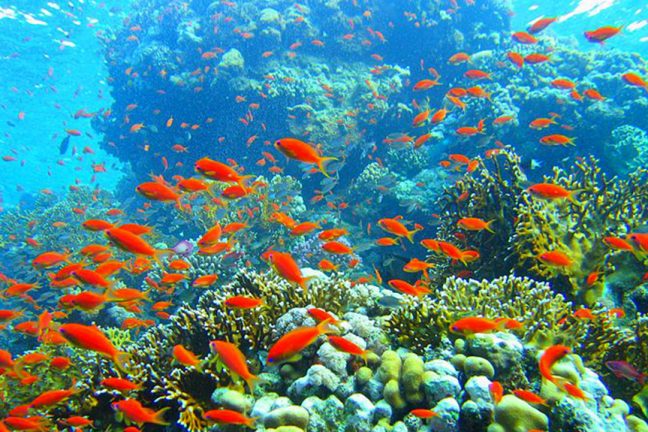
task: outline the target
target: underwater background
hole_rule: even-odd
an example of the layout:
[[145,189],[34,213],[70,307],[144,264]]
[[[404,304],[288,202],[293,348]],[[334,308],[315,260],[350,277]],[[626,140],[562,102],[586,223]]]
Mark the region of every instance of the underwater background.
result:
[[367,431],[517,432],[648,431],[648,65],[648,5],[622,0],[534,1],[464,0],[374,0],[246,1],[160,0],[48,2],[36,0],[0,3],[0,133],[0,431]]

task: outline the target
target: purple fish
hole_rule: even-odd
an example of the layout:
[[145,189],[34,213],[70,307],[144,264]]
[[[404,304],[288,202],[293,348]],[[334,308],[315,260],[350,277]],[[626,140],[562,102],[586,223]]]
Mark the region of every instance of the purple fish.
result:
[[618,360],[616,361],[609,361],[605,363],[606,367],[618,378],[624,378],[636,381],[643,385],[647,376],[640,372],[632,365],[625,361]]
[[191,255],[193,251],[194,247],[192,243],[186,240],[181,240],[172,248],[170,249],[172,250],[179,256],[183,257],[187,257]]

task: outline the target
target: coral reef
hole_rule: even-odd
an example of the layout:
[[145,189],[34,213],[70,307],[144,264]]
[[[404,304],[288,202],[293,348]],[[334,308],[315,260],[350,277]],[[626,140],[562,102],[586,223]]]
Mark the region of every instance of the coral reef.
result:
[[[555,167],[553,176],[545,178],[546,182],[560,185],[576,194],[575,199],[552,202],[535,199],[527,194],[523,195],[517,210],[518,216],[515,235],[511,239],[522,267],[527,269],[533,275],[550,281],[556,291],[579,297],[580,301],[591,304],[598,300],[603,293],[605,275],[612,279],[621,254],[602,241],[606,236],[622,237],[639,227],[647,215],[644,203],[648,197],[648,172],[642,169],[634,172],[626,179],[609,178],[601,169],[594,157],[577,163],[569,173]],[[549,251],[563,251],[570,259],[572,264],[565,266],[549,266],[538,259],[538,255]],[[623,273],[635,271],[639,282],[641,271],[640,260],[634,266],[625,264]],[[585,281],[592,272],[601,272],[602,278],[589,286]],[[624,290],[629,290],[626,277]]]

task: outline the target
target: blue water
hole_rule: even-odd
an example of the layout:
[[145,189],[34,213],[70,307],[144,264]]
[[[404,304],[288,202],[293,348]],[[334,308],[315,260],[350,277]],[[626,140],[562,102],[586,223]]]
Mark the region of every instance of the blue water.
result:
[[[1,154],[15,156],[18,161],[2,164],[2,177],[13,180],[1,182],[0,191],[5,207],[14,207],[24,195],[36,195],[45,188],[61,194],[73,183],[89,184],[92,179],[92,163],[106,163],[107,172],[97,174],[95,182],[103,188],[113,189],[127,169],[100,148],[101,133],[92,129],[89,119],[74,120],[70,117],[81,108],[90,113],[110,108],[112,102],[107,70],[97,34],[119,28],[129,9],[128,3],[112,1],[65,2],[20,2],[5,5],[4,17],[0,22],[2,29],[2,97],[3,132],[0,142]],[[514,1],[512,7],[512,29],[521,30],[538,17],[547,16],[568,17],[550,26],[548,33],[559,38],[561,44],[578,44],[579,49],[631,51],[644,56],[648,51],[648,9],[629,1],[584,1],[548,2]],[[629,27],[621,35],[608,41],[603,47],[585,42],[582,33],[606,25]],[[78,157],[60,156],[57,150],[67,127],[81,130],[84,136],[73,139],[72,143],[79,152],[87,145],[96,153]],[[24,120],[17,119],[20,112],[25,114]]]

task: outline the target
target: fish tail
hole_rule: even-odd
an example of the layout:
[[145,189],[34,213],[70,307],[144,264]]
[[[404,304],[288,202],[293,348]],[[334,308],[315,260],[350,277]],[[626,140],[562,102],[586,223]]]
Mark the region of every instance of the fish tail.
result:
[[170,423],[166,421],[165,422],[164,416],[166,412],[170,409],[170,407],[166,407],[156,412],[148,422],[151,423],[163,426],[169,425]]
[[240,176],[238,181],[237,183],[243,188],[247,188],[246,183],[248,180],[256,177],[255,175],[249,174],[251,175]]
[[495,219],[491,220],[486,223],[485,229],[491,233],[493,233],[494,235],[495,231],[491,228],[491,224],[495,222]]
[[581,203],[574,197],[580,192],[581,192],[581,189],[577,189],[572,191],[571,191],[567,197],[567,201],[568,200],[573,204],[577,206],[581,207]]
[[268,382],[264,379],[256,375],[250,375],[245,381],[249,388],[251,393],[254,394],[255,389],[257,384],[259,383]]
[[336,334],[340,331],[337,328],[331,327],[332,323],[330,318],[329,318],[322,321],[316,326],[320,333],[321,334]]
[[338,160],[338,158],[334,157],[322,157],[318,159],[317,164],[319,169],[325,176],[330,178],[330,173],[329,175],[325,168],[325,163],[332,161]]
[[131,357],[131,354],[123,351],[120,351],[115,354],[113,360],[117,368],[122,372],[127,373],[128,371],[128,365],[130,361]]

